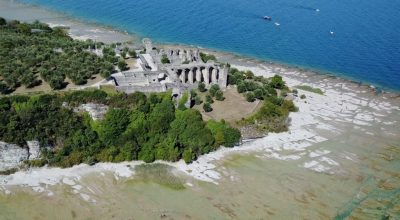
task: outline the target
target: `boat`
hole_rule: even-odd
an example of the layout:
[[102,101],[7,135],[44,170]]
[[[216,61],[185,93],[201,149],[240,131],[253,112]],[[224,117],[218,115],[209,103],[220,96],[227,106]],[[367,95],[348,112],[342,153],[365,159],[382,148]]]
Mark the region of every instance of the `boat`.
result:
[[272,18],[268,16],[264,16],[263,19],[266,20],[271,21],[272,19]]
[[315,9],[316,12],[319,12],[321,10],[319,9]]
[[280,23],[276,22],[275,23],[276,26],[280,26]]
[[336,34],[332,31],[330,31],[330,34],[332,35]]

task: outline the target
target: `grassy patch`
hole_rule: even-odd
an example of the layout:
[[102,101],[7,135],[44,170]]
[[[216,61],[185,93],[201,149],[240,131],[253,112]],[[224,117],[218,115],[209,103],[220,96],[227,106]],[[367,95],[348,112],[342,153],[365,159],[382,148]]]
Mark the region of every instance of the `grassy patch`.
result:
[[117,94],[118,93],[115,87],[116,86],[110,85],[101,85],[100,88],[102,90],[108,94],[111,95]]
[[183,181],[181,180],[171,172],[172,168],[170,166],[162,164],[144,164],[135,167],[135,170],[138,180],[145,182],[153,182],[166,187],[176,190],[180,190],[185,189]]
[[296,88],[306,91],[312,92],[315,93],[322,95],[324,95],[324,93],[321,89],[317,88],[314,88],[310,86],[306,85],[298,85],[300,86],[296,86]]

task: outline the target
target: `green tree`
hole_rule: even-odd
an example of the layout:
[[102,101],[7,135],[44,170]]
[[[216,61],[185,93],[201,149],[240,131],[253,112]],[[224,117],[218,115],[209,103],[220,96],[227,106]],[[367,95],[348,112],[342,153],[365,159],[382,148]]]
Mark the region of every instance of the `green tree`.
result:
[[258,100],[262,100],[264,95],[264,91],[260,88],[254,90],[254,94],[255,98],[260,99]]
[[210,106],[212,105],[208,102],[206,102],[205,104],[204,102],[203,109],[205,112],[210,112],[214,109]]
[[247,80],[248,79],[253,79],[254,77],[254,73],[251,71],[246,71],[244,74]]
[[223,96],[223,92],[220,90],[216,92],[215,96],[216,100],[221,101],[222,101],[226,98]]
[[198,85],[198,89],[200,92],[204,92],[207,91],[206,88],[205,84],[202,82],[201,81]]
[[0,26],[6,25],[7,23],[7,21],[2,17],[0,17]]
[[275,76],[271,78],[271,80],[270,85],[274,88],[279,89],[283,89],[284,85],[285,87],[285,82],[283,80],[281,76],[277,75],[275,75]]
[[246,100],[249,102],[254,102],[255,100],[255,96],[253,92],[247,92],[246,95]]
[[195,159],[191,148],[188,148],[187,150],[186,148],[182,154],[182,157],[186,163],[190,163],[194,160],[192,159]]
[[238,93],[242,93],[247,91],[246,85],[244,81],[242,81],[237,84],[237,89]]
[[199,105],[203,102],[201,98],[198,96],[196,96],[194,100],[195,100],[195,105]]
[[170,61],[167,56],[168,55],[163,55],[161,59],[161,63],[164,64],[169,64],[170,62]]
[[125,130],[130,122],[129,119],[130,114],[128,110],[124,109],[110,109],[106,114],[104,119],[99,123],[97,130],[99,134],[100,137],[104,143],[108,145],[112,145],[116,143],[116,142],[120,136]]
[[220,89],[219,85],[215,84],[214,84],[210,87],[209,92],[212,97],[216,97],[215,96],[218,91],[220,91]]
[[239,144],[240,138],[241,138],[241,134],[239,130],[234,128],[229,127],[224,130],[224,146],[227,147],[232,147],[238,144]]
[[160,103],[156,104],[152,112],[148,115],[148,119],[151,123],[151,127],[149,128],[150,134],[163,134],[167,132],[169,128],[170,124],[175,118],[175,109],[174,105],[172,101],[168,99],[169,100],[164,100]]
[[138,57],[137,56],[137,54],[135,50],[134,49],[130,49],[128,52],[129,56],[133,57],[134,58]]
[[124,71],[127,70],[127,66],[126,62],[122,59],[121,58],[118,62],[118,69],[119,67],[120,71]]
[[123,59],[126,59],[127,52],[123,51],[120,53],[120,54]]

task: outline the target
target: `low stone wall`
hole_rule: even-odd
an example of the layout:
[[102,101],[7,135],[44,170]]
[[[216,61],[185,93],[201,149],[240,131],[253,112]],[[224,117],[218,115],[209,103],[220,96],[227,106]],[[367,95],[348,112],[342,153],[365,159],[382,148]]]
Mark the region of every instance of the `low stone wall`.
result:
[[156,93],[160,92],[164,92],[167,91],[166,86],[163,84],[159,83],[155,83],[145,86],[140,86],[136,85],[128,86],[118,86],[116,87],[117,91],[124,92],[128,94],[136,92],[151,93],[156,92]]

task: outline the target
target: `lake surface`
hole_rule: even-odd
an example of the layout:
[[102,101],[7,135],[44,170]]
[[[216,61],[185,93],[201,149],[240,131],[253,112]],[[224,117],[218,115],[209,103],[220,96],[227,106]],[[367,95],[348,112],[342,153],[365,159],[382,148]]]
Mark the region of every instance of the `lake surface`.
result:
[[[257,58],[326,71],[358,81],[366,82],[389,89],[400,90],[400,20],[398,16],[400,9],[400,1],[394,0],[381,1],[371,0],[349,0],[345,1],[313,0],[232,0],[228,1],[216,0],[168,0],[129,0],[21,0],[21,2],[47,7],[82,19],[112,26],[145,37],[151,37],[154,41],[169,43],[180,43],[228,51]],[[272,17],[272,21],[266,21],[261,18],[266,15]]]

